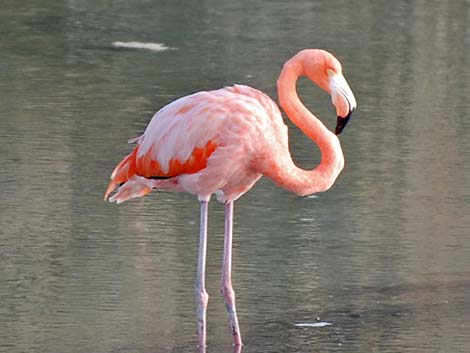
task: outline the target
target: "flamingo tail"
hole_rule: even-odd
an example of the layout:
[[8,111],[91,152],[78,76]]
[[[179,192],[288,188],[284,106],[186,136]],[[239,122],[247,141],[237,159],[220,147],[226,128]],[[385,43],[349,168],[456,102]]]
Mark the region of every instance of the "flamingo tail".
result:
[[[130,199],[140,197],[145,195],[152,191],[154,187],[154,181],[146,178],[134,175],[134,176],[118,187],[117,192],[113,196],[109,197],[109,202],[115,202],[119,204]],[[114,181],[111,181],[106,192],[105,196],[105,200],[107,199],[110,193],[116,189],[117,185]]]
[[[108,200],[111,202],[121,203],[129,199],[146,195],[148,193],[153,189],[152,180],[142,177],[136,175],[136,161],[137,149],[134,149],[134,151],[123,159],[116,167],[111,174],[111,180],[107,188],[104,196],[104,200]],[[109,196],[117,187],[117,191],[113,196],[109,197]]]

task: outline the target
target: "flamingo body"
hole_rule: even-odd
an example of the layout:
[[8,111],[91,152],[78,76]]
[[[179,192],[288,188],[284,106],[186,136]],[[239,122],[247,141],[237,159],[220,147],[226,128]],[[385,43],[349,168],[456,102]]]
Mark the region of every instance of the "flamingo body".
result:
[[[234,344],[239,347],[242,343],[235,305],[235,296],[231,281],[233,202],[246,192],[263,176],[270,178],[274,183],[299,195],[305,195],[328,190],[334,183],[344,166],[344,159],[338,137],[332,132],[300,102],[296,92],[296,80],[304,75],[330,94],[338,116],[335,133],[339,134],[344,128],[356,106],[355,98],[342,73],[341,63],[331,54],[320,49],[307,49],[301,51],[285,63],[277,82],[280,104],[291,121],[319,146],[322,156],[320,164],[312,170],[303,170],[295,164],[289,152],[287,128],[276,103],[263,93],[248,86],[238,85],[211,91],[199,92],[179,99],[165,106],[155,114],[143,134],[131,141],[136,143],[134,150],[119,163],[111,175],[111,181],[105,193],[105,198],[120,203],[131,198],[142,196],[154,189],[192,193],[197,195],[201,206],[199,254],[196,284],[196,295],[199,345],[203,351],[206,344],[206,310],[209,297],[205,289],[205,263],[207,243],[207,212],[209,199],[213,193],[225,206],[225,233],[221,291],[226,303]],[[116,193],[109,197],[116,188]]]
[[287,130],[278,107],[274,101],[262,92],[244,85],[236,85],[217,90],[197,93],[181,98],[169,104],[156,113],[143,134],[134,140],[137,144],[133,151],[116,167],[111,176],[112,180],[105,197],[114,190],[117,185],[122,184],[117,193],[111,197],[111,201],[123,202],[130,198],[144,195],[154,189],[189,192],[206,198],[215,193],[220,201],[235,200],[251,188],[262,175],[256,168],[256,161],[266,154],[287,148]]

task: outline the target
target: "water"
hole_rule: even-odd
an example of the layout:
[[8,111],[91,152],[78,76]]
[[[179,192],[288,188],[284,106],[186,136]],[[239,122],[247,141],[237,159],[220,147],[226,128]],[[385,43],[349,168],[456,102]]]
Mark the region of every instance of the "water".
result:
[[[112,168],[129,149],[126,141],[142,132],[153,112],[171,100],[191,92],[245,82],[276,97],[275,82],[282,63],[302,47],[327,47],[342,60],[346,75],[360,106],[341,138],[348,163],[334,189],[315,198],[299,198],[263,180],[235,205],[234,281],[241,327],[246,345],[242,352],[468,352],[470,348],[470,238],[469,95],[470,13],[467,1],[373,1],[357,3],[340,1],[201,1],[191,7],[180,1],[3,1],[0,11],[0,181],[0,352],[196,352],[195,307],[193,297],[197,243],[198,206],[194,196],[160,193],[118,206],[101,201]],[[231,341],[224,305],[218,293],[223,237],[223,208],[214,201],[211,205],[207,288],[211,296],[208,315],[208,352],[232,352]],[[336,120],[328,96],[303,79],[298,86],[303,100],[331,127]],[[320,160],[318,150],[291,125],[292,152],[300,165],[310,168]],[[159,43],[174,50],[158,51],[115,48],[113,41]]]

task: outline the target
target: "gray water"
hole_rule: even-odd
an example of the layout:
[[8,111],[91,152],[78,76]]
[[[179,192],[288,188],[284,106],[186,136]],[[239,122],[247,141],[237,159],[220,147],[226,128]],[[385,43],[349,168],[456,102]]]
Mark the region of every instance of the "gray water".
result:
[[[198,205],[193,195],[158,193],[117,206],[101,200],[112,168],[130,149],[126,141],[142,132],[153,113],[166,103],[188,93],[238,83],[250,84],[276,98],[275,83],[283,62],[300,49],[308,47],[328,48],[339,58],[360,106],[341,137],[347,165],[333,189],[317,196],[301,198],[280,189],[264,178],[235,205],[234,280],[241,328],[245,343],[244,352],[470,352],[470,7],[467,1],[444,0],[414,1],[200,1],[192,3],[180,1],[1,0],[0,17],[0,352],[196,352],[196,325],[193,292],[197,254]],[[208,315],[208,352],[231,352],[231,338],[224,306],[218,292],[223,240],[223,206],[213,201],[210,208],[207,290],[211,296]],[[328,96],[303,79],[298,88],[304,102],[332,128],[336,118]],[[309,169],[319,162],[319,150],[289,123],[292,152],[298,164]],[[164,51],[126,50],[111,47],[114,41],[160,42],[174,49]],[[296,327],[300,323],[314,323],[319,321],[333,324],[325,327]]]

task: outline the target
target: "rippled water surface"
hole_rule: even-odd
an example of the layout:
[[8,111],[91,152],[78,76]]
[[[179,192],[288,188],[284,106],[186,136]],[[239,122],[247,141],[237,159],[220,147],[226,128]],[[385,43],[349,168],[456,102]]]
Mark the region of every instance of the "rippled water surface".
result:
[[[276,98],[275,85],[282,63],[302,47],[327,48],[339,57],[360,106],[341,138],[348,164],[333,189],[316,197],[299,198],[263,179],[235,205],[234,284],[246,352],[470,352],[470,62],[470,5],[465,1],[292,1],[199,1],[191,5],[182,1],[2,0],[0,18],[0,352],[197,352],[193,289],[197,252],[198,206],[194,195],[159,193],[117,206],[101,200],[112,168],[130,149],[126,141],[142,132],[153,113],[169,101],[191,92],[237,83],[251,84]],[[208,315],[208,352],[232,352],[225,308],[218,292],[223,240],[223,206],[213,201],[210,210],[207,289],[211,296]],[[304,102],[332,127],[336,119],[328,96],[303,79],[298,88]],[[298,164],[311,169],[320,159],[318,149],[290,123],[292,152]],[[159,43],[171,49],[161,50],[119,48],[111,43],[118,42]]]

